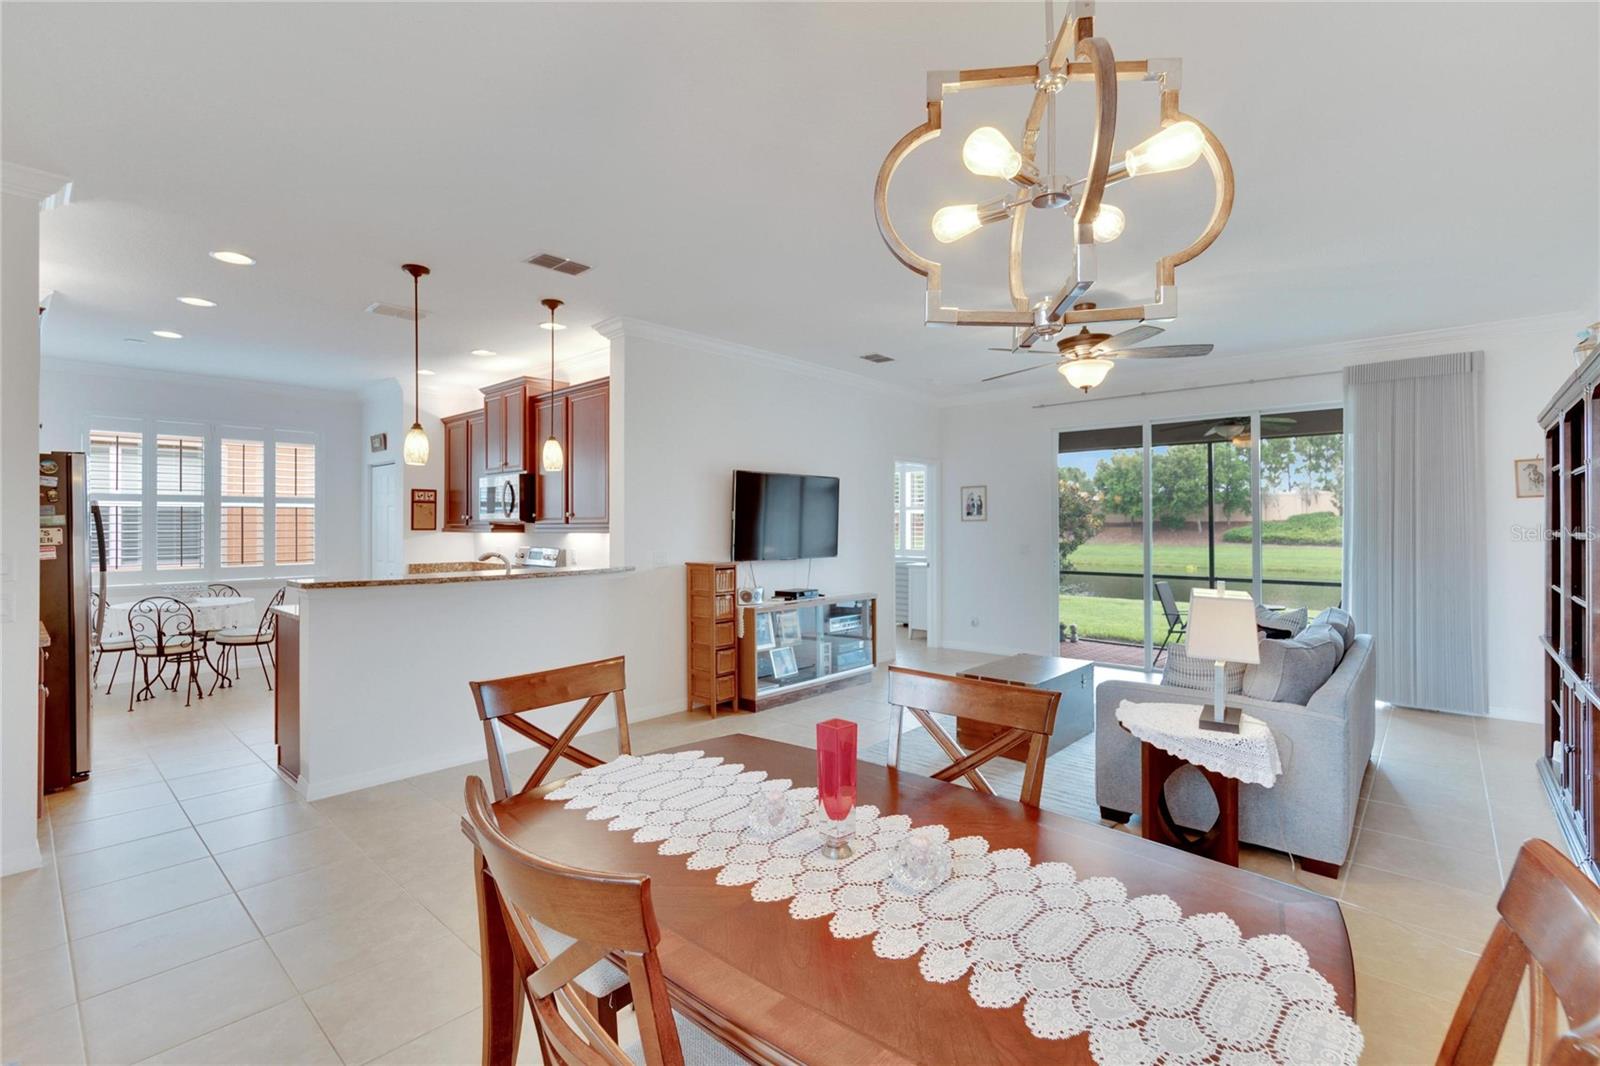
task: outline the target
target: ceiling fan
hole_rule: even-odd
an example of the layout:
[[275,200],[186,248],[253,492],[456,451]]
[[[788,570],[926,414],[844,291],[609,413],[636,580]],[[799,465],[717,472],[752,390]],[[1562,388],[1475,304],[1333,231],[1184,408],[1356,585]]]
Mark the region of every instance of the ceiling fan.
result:
[[[1214,436],[1226,438],[1236,446],[1244,446],[1250,444],[1250,420],[1246,418],[1237,418],[1218,422],[1206,430],[1205,436]],[[1263,415],[1259,420],[1263,429],[1273,426],[1284,426],[1296,424],[1297,420],[1291,417]]]
[[[1164,328],[1146,323],[1115,334],[1092,332],[1087,326],[1055,342],[1060,357],[1056,361],[1005,372],[981,379],[985,383],[1051,366],[1055,367],[1070,384],[1086,393],[1103,381],[1118,358],[1180,358],[1204,356],[1213,350],[1213,344],[1170,345],[1135,349],[1135,345],[1163,333]],[[1074,305],[1074,310],[1092,310],[1097,306],[1091,302]],[[992,348],[991,351],[1013,352],[1026,349],[1020,345],[1013,348]]]

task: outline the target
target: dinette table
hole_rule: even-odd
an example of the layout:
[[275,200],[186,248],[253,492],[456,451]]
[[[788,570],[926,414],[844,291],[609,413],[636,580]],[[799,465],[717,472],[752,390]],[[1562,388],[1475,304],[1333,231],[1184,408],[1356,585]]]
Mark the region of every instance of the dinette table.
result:
[[[221,596],[201,596],[183,601],[193,614],[195,631],[203,636],[226,629],[253,627],[257,621],[254,611],[255,600],[251,597]],[[131,609],[137,601],[107,605],[104,612],[101,640],[107,642],[116,639],[131,639],[129,616]],[[223,688],[231,687],[232,682],[211,658],[208,650],[205,657]]]
[[[871,936],[843,940],[830,933],[828,918],[796,920],[783,902],[755,902],[749,888],[717,883],[717,869],[689,869],[683,855],[663,854],[579,810],[545,798],[563,783],[554,782],[494,805],[501,826],[511,839],[542,857],[579,867],[649,874],[660,933],[660,955],[674,1007],[758,1063],[1092,1063],[1088,1038],[1044,1039],[1030,1031],[1020,1006],[990,1009],[975,1003],[965,977],[935,984],[920,973],[917,960],[878,957]],[[1236,924],[1241,937],[1283,933],[1303,946],[1310,966],[1329,982],[1339,1011],[1354,1017],[1355,981],[1350,941],[1337,903],[1320,895],[1147,841],[1117,830],[865,761],[858,767],[858,803],[909,817],[914,825],[943,824],[953,836],[982,836],[993,852],[1022,848],[1034,863],[1068,863],[1078,879],[1114,878],[1126,886],[1128,898],[1161,893],[1190,916],[1222,912]],[[486,874],[480,884],[480,931],[483,937],[485,1061],[511,1061],[522,1004],[497,893]],[[732,735],[668,750],[698,751],[807,786],[816,782],[815,750],[752,736]]]

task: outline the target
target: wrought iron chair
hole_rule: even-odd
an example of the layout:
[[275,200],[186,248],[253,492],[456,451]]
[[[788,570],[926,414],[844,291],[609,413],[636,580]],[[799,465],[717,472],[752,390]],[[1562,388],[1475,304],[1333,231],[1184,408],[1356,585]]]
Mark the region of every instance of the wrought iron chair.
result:
[[212,597],[225,597],[242,598],[240,591],[232,585],[224,583],[211,583],[206,586],[205,595]]
[[[186,603],[166,596],[153,596],[139,600],[129,609],[129,627],[134,653],[143,673],[143,688],[136,683],[131,686],[128,710],[132,712],[134,701],[154,698],[153,685],[161,680],[168,664],[176,665],[177,671],[169,687],[173,692],[187,665],[186,697],[185,706],[189,706],[194,692],[204,699],[205,693],[199,681],[198,664],[204,660],[203,641],[195,631],[193,612]],[[159,664],[152,680],[150,668],[152,661]]]
[[275,654],[273,650],[277,616],[273,609],[282,604],[286,594],[286,587],[280,587],[269,602],[254,630],[239,628],[220,630],[210,634],[208,638],[215,642],[220,650],[220,658],[215,668],[217,676],[212,685],[213,690],[226,673],[229,661],[233,662],[234,676],[238,676],[238,650],[243,647],[254,647],[261,665],[268,689],[272,690],[272,679],[268,671],[269,659],[275,671]]
[[1155,653],[1152,663],[1159,659],[1174,638],[1183,639],[1186,635],[1186,622],[1177,605],[1170,583],[1166,581],[1155,581],[1154,586],[1162,611],[1168,626],[1167,631]]

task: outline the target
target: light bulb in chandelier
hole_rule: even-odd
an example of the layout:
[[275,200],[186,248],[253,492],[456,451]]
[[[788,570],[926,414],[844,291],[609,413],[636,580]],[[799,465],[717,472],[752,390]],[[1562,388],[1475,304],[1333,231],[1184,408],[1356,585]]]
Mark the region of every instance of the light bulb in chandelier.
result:
[[429,456],[429,440],[421,424],[417,421],[408,431],[405,437],[403,447],[403,457],[405,465],[422,466],[427,464]]
[[1125,152],[1125,167],[1130,176],[1170,172],[1188,167],[1200,158],[1206,144],[1204,134],[1196,123],[1186,120],[1172,124]]
[[1096,356],[1088,356],[1065,361],[1058,366],[1058,370],[1070,385],[1086,393],[1103,382],[1114,364],[1112,359]]
[[1125,213],[1113,205],[1102,203],[1092,223],[1094,240],[1098,245],[1114,241],[1123,233],[1126,223]]
[[973,131],[964,142],[962,156],[964,164],[972,173],[982,176],[991,176],[1009,180],[1019,172],[1022,166],[1022,156],[999,130],[991,126],[983,126]]
[[561,443],[552,435],[544,442],[541,452],[541,469],[547,473],[559,472],[563,470],[564,464],[564,455]]
[[943,207],[934,214],[932,221],[932,231],[936,239],[942,243],[952,243],[981,228],[982,222],[977,204],[962,204]]

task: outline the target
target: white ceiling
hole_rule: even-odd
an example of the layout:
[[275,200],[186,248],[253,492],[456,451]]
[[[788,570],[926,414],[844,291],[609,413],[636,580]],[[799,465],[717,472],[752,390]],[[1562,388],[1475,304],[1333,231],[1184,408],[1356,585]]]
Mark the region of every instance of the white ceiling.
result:
[[[3,8],[4,158],[72,177],[75,202],[43,218],[42,285],[56,291],[44,330],[45,355],[345,388],[410,370],[409,323],[362,313],[371,301],[409,301],[402,261],[425,262],[423,353],[442,385],[475,385],[536,368],[547,353],[540,296],[566,298],[563,355],[591,352],[604,343],[588,326],[621,314],[771,350],[945,397],[973,395],[976,378],[1021,364],[983,350],[1007,332],[922,327],[922,283],[882,247],[870,211],[873,179],[887,147],[921,119],[925,70],[1032,62],[1042,47],[1040,4],[4,4]],[[1312,344],[1588,307],[1600,286],[1600,71],[1593,59],[1600,28],[1596,4],[1103,4],[1096,25],[1121,58],[1182,56],[1184,109],[1208,122],[1228,147],[1239,179],[1236,212],[1214,249],[1179,271],[1181,317],[1159,343],[1216,342],[1213,361]],[[959,167],[960,140],[985,121],[1018,130],[1028,91],[996,90],[953,98],[942,138],[912,156],[891,200],[903,234],[936,258],[926,219],[939,203],[989,198],[1000,190]],[[1107,286],[1137,299],[1150,292],[1152,261],[1202,227],[1210,205],[1205,168],[1116,187],[1129,229],[1101,258]],[[948,295],[966,302],[1002,297],[1004,233],[984,231],[946,252]],[[1062,104],[1062,170],[1080,175],[1087,155],[1085,89]],[[1119,148],[1154,130],[1154,90],[1128,84],[1122,102]],[[1053,289],[1062,255],[1046,227],[1032,227],[1030,288]],[[521,264],[546,250],[593,265],[576,279]],[[205,255],[217,247],[246,250],[260,265],[226,268]],[[1116,371],[1158,383],[1171,369],[1147,362]],[[1029,380],[1043,395],[1064,387],[1043,371]],[[188,293],[218,301],[209,311],[177,304]],[[875,367],[857,358],[875,350],[898,361]],[[163,327],[185,333],[180,342],[149,336]]]

